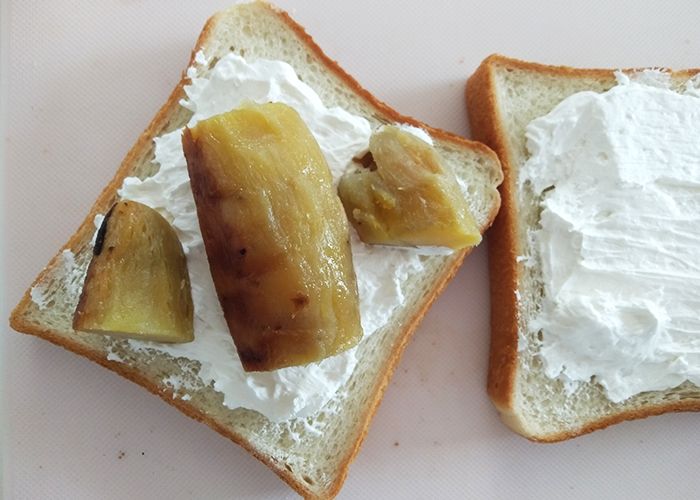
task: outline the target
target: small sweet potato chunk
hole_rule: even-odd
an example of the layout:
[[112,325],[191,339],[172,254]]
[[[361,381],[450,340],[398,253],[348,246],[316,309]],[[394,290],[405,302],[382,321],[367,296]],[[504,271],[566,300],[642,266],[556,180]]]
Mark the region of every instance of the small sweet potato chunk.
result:
[[106,216],[98,232],[93,255],[74,317],[73,328],[78,331],[84,331],[158,342],[180,343],[194,341],[193,316],[193,305],[186,259],[180,242],[171,225],[156,211],[142,204],[132,201],[122,201],[113,206]]
[[440,157],[434,147],[410,133],[393,126],[387,126],[370,138],[370,154],[364,158],[365,168],[344,175],[339,184],[338,191],[348,217],[363,242],[371,244],[417,246],[442,246],[457,249],[478,244],[481,240],[480,232],[453,173]]

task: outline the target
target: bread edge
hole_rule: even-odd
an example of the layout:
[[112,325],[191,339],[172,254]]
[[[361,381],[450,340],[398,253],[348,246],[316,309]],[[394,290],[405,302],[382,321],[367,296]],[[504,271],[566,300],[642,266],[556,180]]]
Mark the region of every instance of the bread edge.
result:
[[[495,151],[500,158],[504,179],[498,189],[501,196],[501,208],[489,232],[489,270],[491,286],[491,343],[487,384],[487,391],[503,422],[515,432],[534,442],[551,443],[563,441],[593,432],[621,422],[635,420],[675,412],[700,411],[700,400],[669,402],[639,409],[627,410],[590,422],[582,427],[559,433],[547,434],[534,434],[514,408],[515,382],[518,365],[518,305],[515,291],[519,289],[520,275],[520,265],[516,259],[520,255],[517,233],[517,209],[516,200],[517,190],[513,173],[514,162],[498,109],[495,78],[495,71],[500,68],[514,69],[575,79],[579,78],[614,79],[614,69],[585,69],[528,62],[494,54],[485,59],[467,81],[465,91],[468,114],[474,140],[482,142]],[[687,79],[698,73],[699,69],[672,71],[673,78]],[[627,74],[640,70],[635,68],[621,70]]]

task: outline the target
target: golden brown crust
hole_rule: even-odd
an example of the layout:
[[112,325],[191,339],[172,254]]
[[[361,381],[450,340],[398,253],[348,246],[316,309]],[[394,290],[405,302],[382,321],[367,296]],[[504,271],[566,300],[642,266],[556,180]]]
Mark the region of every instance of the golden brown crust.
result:
[[548,443],[559,442],[584,435],[625,421],[629,421],[662,415],[668,413],[672,413],[694,411],[700,411],[700,401],[694,400],[672,402],[636,409],[623,411],[600,419],[589,423],[582,427],[571,431],[552,435],[528,437],[531,441],[537,442]]
[[430,296],[424,300],[421,306],[409,320],[406,325],[405,329],[395,342],[390,356],[385,361],[381,370],[381,375],[377,382],[374,396],[364,415],[361,416],[362,428],[356,436],[351,452],[345,458],[341,467],[343,471],[342,479],[337,483],[337,489],[330,499],[338,493],[346,477],[350,464],[354,461],[368,432],[372,420],[378,409],[393,374],[402,356],[404,350],[421,321],[437,298],[444,290],[449,282],[460,268],[464,258],[471,252],[472,248],[467,248],[460,251],[457,257],[445,272],[444,278],[431,292]]
[[498,286],[491,286],[491,301],[492,307],[491,322],[492,334],[488,380],[488,393],[498,408],[504,411],[510,410],[517,362],[517,341],[518,337],[517,306],[514,292],[517,288],[518,279],[516,262],[517,252],[516,216],[513,197],[512,160],[506,144],[506,136],[499,121],[493,119],[497,107],[494,83],[493,65],[495,56],[490,56],[467,81],[466,95],[468,112],[473,137],[493,149],[500,158],[504,179],[499,188],[501,199],[501,207],[489,234],[489,241],[494,243],[489,245],[489,270],[492,283],[498,283]]
[[374,97],[371,93],[362,87],[352,76],[347,73],[333,60],[328,57],[306,32],[304,28],[296,23],[287,12],[268,4],[268,7],[280,17],[323,63],[326,67],[345,83],[352,91],[359,95],[369,104],[382,114],[397,122],[406,123],[426,130],[434,138],[472,149],[484,155],[492,156],[496,159],[495,153],[479,141],[472,141],[452,133],[439,129],[434,128],[413,118],[402,115]]
[[[88,348],[76,341],[45,328],[37,326],[26,319],[27,310],[33,306],[29,288],[11,316],[10,324],[13,329],[42,338],[97,363],[146,389],[191,418],[204,423],[243,448],[267,466],[301,496],[310,500],[327,500],[336,496],[344,483],[350,463],[355,459],[393,373],[410,338],[428,309],[457,271],[470,248],[460,252],[445,270],[443,277],[405,326],[405,330],[399,335],[389,358],[384,361],[372,400],[358,423],[360,430],[355,436],[350,452],[345,456],[340,466],[341,472],[326,489],[324,493],[319,495],[297,479],[292,473],[238,434],[225,427],[186,401],[173,397],[173,392],[163,385],[156,384],[136,369],[119,362],[107,360],[105,355]],[[79,248],[86,245],[93,235],[95,215],[103,213],[118,200],[117,192],[126,176],[133,175],[132,167],[142,158],[153,156],[153,139],[175,128],[170,123],[170,118],[178,111],[183,112],[178,102],[185,97],[184,88],[188,80],[184,71],[181,79],[167,100],[124,159],[115,176],[105,188],[76,232],[34,281],[32,287],[44,280],[51,269],[58,265],[62,250]],[[271,5],[259,2],[260,5],[277,16],[297,35],[328,69],[381,114],[392,120],[423,128],[435,139],[449,142],[463,148],[468,148],[498,164],[497,155],[484,145],[432,127],[399,114],[374,97],[323,52],[301,26],[294,22],[287,13]],[[214,14],[206,23],[191,54],[188,67],[194,65],[195,54],[204,47],[214,32],[218,22],[226,13]],[[480,228],[482,233],[490,226],[498,211],[499,204],[495,203],[486,223]]]
[[595,431],[604,429],[612,425],[627,421],[637,420],[668,413],[694,411],[700,411],[700,401],[694,400],[686,400],[645,407],[641,409],[627,410],[590,422],[582,427],[564,432],[542,435],[534,435],[522,424],[521,416],[512,411],[499,409],[499,415],[502,421],[514,431],[531,441],[542,443],[555,443],[578,437]]
[[[516,432],[533,441],[542,442],[556,442],[572,438],[622,422],[671,412],[690,411],[700,411],[700,401],[685,401],[671,402],[638,409],[622,411],[589,423],[578,429],[551,435],[533,436],[530,431],[524,428],[520,416],[513,408],[516,373],[518,368],[518,303],[515,291],[519,289],[520,267],[516,257],[521,254],[518,241],[517,229],[519,220],[515,198],[517,191],[514,177],[516,166],[498,108],[495,77],[496,70],[508,71],[514,69],[562,78],[598,80],[614,83],[614,70],[602,69],[579,69],[563,66],[553,66],[521,61],[494,54],[484,60],[467,82],[465,91],[468,111],[473,138],[484,143],[495,151],[500,158],[505,181],[498,187],[501,197],[501,208],[489,233],[489,268],[491,287],[491,323],[492,333],[487,390],[503,421]],[[700,71],[696,69],[674,72],[672,77],[686,80]],[[624,72],[636,71],[631,69]]]
[[256,448],[248,441],[239,435],[222,426],[214,419],[201,411],[181,398],[175,396],[172,390],[163,385],[156,384],[150,379],[146,377],[137,369],[117,361],[110,361],[100,353],[90,349],[71,339],[57,334],[50,329],[38,328],[32,324],[27,324],[21,316],[21,302],[13,312],[10,322],[11,327],[20,332],[36,336],[92,361],[114,372],[120,376],[137,384],[194,420],[204,423],[220,434],[242,447],[253,456],[272,470],[296,491],[305,498],[316,499],[315,494],[298,483],[292,474],[286,469],[275,462],[271,458]]

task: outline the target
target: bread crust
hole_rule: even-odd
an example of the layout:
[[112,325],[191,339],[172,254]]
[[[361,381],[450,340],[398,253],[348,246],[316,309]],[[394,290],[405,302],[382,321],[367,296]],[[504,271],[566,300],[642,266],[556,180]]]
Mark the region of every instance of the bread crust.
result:
[[[268,467],[300,495],[306,499],[325,500],[336,496],[344,483],[350,463],[355,459],[403,351],[422,318],[456,272],[471,249],[460,250],[443,273],[442,278],[424,299],[421,305],[410,318],[404,320],[404,330],[399,335],[388,358],[384,360],[373,391],[372,399],[359,419],[359,429],[339,467],[339,473],[320,494],[301,481],[290,471],[241,435],[224,426],[189,402],[177,397],[171,389],[148,378],[137,369],[120,362],[108,360],[103,353],[87,348],[81,343],[50,329],[31,322],[28,315],[30,310],[37,307],[33,302],[30,293],[32,288],[45,280],[53,268],[59,265],[62,250],[75,250],[88,244],[94,232],[94,217],[105,212],[119,199],[117,192],[126,177],[134,174],[134,167],[142,158],[153,157],[153,139],[176,128],[172,123],[176,114],[189,113],[178,104],[185,96],[184,87],[189,81],[184,70],[181,78],[165,103],[128,153],[114,177],[102,192],[79,228],[35,280],[11,314],[10,326],[17,331],[39,337],[93,361],[142,387],[191,418],[204,423],[243,448]],[[435,128],[401,115],[378,100],[326,55],[307,33],[285,12],[272,5],[262,2],[255,2],[244,7],[258,9],[281,20],[294,33],[328,70],[338,77],[346,86],[382,115],[393,121],[409,124],[427,130],[432,137],[473,151],[498,168],[499,162],[496,154],[484,145]],[[211,16],[206,23],[191,54],[187,68],[195,65],[195,56],[215,36],[217,25],[225,20],[238,5]],[[494,203],[486,223],[480,228],[482,233],[490,226],[499,208],[498,203]],[[140,173],[142,177],[153,174],[153,172]]]
[[[501,198],[501,208],[489,233],[489,270],[491,286],[491,325],[492,331],[487,390],[504,423],[514,431],[532,441],[549,443],[562,441],[592,432],[620,422],[644,418],[671,412],[700,411],[700,400],[685,400],[645,406],[639,409],[621,410],[576,428],[561,432],[545,434],[534,433],[516,408],[516,378],[519,367],[518,348],[519,310],[516,292],[520,289],[524,264],[519,262],[517,257],[524,254],[518,238],[519,215],[516,200],[517,193],[516,180],[517,164],[499,111],[496,78],[496,72],[518,70],[532,74],[549,75],[572,80],[595,80],[611,87],[615,84],[614,70],[602,69],[583,69],[526,62],[494,54],[484,60],[467,82],[465,92],[473,138],[492,148],[500,158],[505,179],[499,187]],[[672,78],[683,81],[697,74],[700,69],[672,72]],[[622,70],[630,74],[638,69]]]
[[515,230],[516,217],[513,197],[512,160],[509,150],[506,146],[506,136],[499,121],[492,119],[493,110],[497,108],[492,60],[497,56],[490,56],[467,81],[466,97],[472,136],[477,140],[486,144],[499,155],[505,179],[499,188],[501,199],[501,208],[489,233],[489,271],[492,284],[490,288],[492,309],[491,320],[492,333],[487,387],[489,395],[499,409],[506,411],[510,409],[517,363],[517,342],[518,338],[517,303],[513,290],[517,290],[518,276],[517,266],[513,265],[517,257],[517,237]]

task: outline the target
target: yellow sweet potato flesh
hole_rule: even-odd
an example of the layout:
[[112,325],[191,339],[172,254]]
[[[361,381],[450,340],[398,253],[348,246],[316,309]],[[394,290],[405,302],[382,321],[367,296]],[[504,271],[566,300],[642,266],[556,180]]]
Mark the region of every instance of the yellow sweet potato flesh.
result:
[[73,328],[78,331],[93,332],[150,341],[174,343],[190,342],[194,339],[193,318],[193,306],[188,272],[184,252],[172,226],[155,210],[134,201],[121,201],[114,206],[105,218],[97,236],[94,253],[74,317]]
[[199,122],[183,133],[183,145],[211,272],[223,312],[245,371],[267,371],[290,366],[305,365],[339,353],[356,345],[362,336],[356,279],[350,251],[349,227],[340,202],[333,189],[329,168],[316,141],[296,111],[283,104],[249,105]]
[[346,174],[340,181],[338,191],[348,217],[362,241],[371,244],[417,246],[441,246],[457,249],[478,244],[481,240],[479,229],[453,173],[440,157],[434,147],[410,133],[393,126],[388,126],[371,136],[370,147],[373,164],[356,172]]

